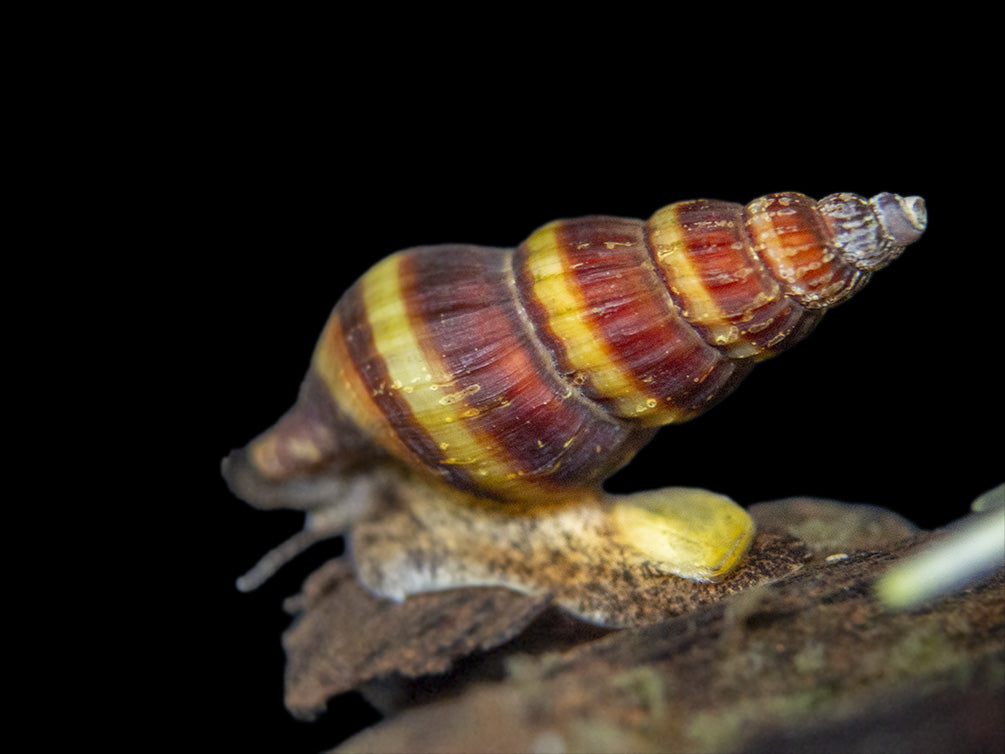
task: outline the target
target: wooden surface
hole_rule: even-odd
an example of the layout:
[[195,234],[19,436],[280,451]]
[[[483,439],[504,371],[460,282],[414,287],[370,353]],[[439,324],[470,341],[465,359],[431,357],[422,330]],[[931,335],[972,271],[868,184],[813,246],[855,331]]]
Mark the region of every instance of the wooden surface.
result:
[[888,610],[874,597],[873,583],[891,564],[942,536],[939,532],[925,532],[885,509],[801,498],[758,505],[751,510],[761,532],[790,547],[795,536],[805,544],[803,567],[749,589],[730,592],[645,627],[610,632],[569,618],[540,599],[489,588],[458,589],[410,598],[401,604],[377,600],[357,586],[347,565],[340,561],[321,569],[288,608],[300,615],[283,639],[288,656],[287,704],[296,715],[309,718],[323,710],[328,697],[358,687],[385,714],[384,720],[344,742],[338,751],[779,751],[973,751],[1002,750],[1005,691],[1005,580],[1002,569],[978,585],[904,613]]

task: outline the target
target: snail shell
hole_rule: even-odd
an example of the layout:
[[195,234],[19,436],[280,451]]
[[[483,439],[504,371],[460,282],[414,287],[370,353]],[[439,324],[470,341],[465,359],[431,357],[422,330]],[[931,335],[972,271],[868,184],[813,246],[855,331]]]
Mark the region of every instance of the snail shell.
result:
[[316,539],[348,531],[357,575],[376,594],[394,599],[433,589],[492,584],[543,595],[588,620],[615,627],[649,621],[715,595],[695,582],[720,580],[736,568],[754,537],[750,516],[730,499],[703,490],[668,488],[625,496],[603,493],[602,482],[631,459],[661,425],[692,419],[729,393],[755,363],[790,347],[809,332],[827,309],[845,300],[924,232],[927,214],[919,196],[834,194],[817,202],[797,192],[763,196],[745,206],[713,200],[684,201],[660,209],[648,221],[601,216],[557,221],[540,228],[514,250],[450,244],[399,251],[376,264],[342,296],[323,330],[296,404],[276,425],[224,461],[224,475],[237,494],[260,507],[299,507],[309,512],[304,531],[274,549],[238,585],[251,589]]
[[786,349],[807,335],[827,309],[845,300],[922,233],[927,219],[922,198],[882,194],[868,200],[855,194],[834,194],[817,202],[799,193],[776,193],[743,205],[713,200],[684,201],[661,208],[648,221],[601,216],[556,221],[537,230],[515,250],[451,244],[413,248],[385,258],[353,285],[338,302],[320,338],[297,405],[271,430],[250,445],[246,463],[266,486],[305,476],[344,474],[380,451],[463,493],[519,507],[581,498],[630,460],[659,426],[691,419],[731,392],[753,364]]

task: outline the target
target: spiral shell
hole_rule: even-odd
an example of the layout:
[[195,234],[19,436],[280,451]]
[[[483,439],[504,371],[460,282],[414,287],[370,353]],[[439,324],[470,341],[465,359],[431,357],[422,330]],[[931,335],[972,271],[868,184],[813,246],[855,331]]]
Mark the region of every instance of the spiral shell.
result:
[[602,216],[557,221],[540,228],[514,250],[458,245],[419,247],[396,253],[377,264],[343,295],[324,329],[296,407],[248,449],[249,464],[261,478],[277,484],[300,475],[340,474],[381,451],[436,480],[480,498],[518,504],[558,503],[596,489],[644,445],[658,426],[694,418],[730,392],[755,363],[780,352],[806,336],[827,309],[845,300],[922,233],[927,219],[921,198],[882,194],[870,199],[842,192],[817,201],[798,193],[777,193],[743,205],[704,199],[666,205],[646,221]]

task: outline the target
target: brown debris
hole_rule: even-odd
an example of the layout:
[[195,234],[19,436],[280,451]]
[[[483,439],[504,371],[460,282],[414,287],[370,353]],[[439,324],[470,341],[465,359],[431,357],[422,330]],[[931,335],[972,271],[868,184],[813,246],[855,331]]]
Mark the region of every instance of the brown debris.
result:
[[911,537],[922,531],[916,525],[891,510],[871,505],[842,503],[818,498],[794,497],[750,506],[749,511],[759,528],[784,531],[802,540],[814,555],[825,557],[855,550],[879,550]]

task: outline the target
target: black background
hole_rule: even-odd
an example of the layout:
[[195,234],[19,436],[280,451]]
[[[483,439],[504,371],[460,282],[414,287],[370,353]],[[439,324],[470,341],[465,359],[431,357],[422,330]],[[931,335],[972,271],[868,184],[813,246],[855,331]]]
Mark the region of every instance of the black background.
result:
[[273,48],[268,33],[210,61],[170,117],[163,170],[184,187],[170,191],[162,209],[172,269],[182,270],[167,331],[179,347],[171,378],[191,397],[174,419],[186,427],[170,463],[196,472],[185,488],[182,582],[173,584],[188,605],[170,618],[197,647],[192,696],[153,713],[182,725],[205,712],[224,746],[233,751],[318,751],[372,720],[368,709],[352,696],[336,700],[322,722],[295,722],[283,708],[281,632],[289,620],[279,607],[311,568],[339,550],[337,544],[317,548],[254,594],[239,595],[232,584],[261,554],[299,528],[297,513],[255,511],[230,495],[218,474],[219,459],[264,429],[292,403],[320,329],[341,292],[376,260],[407,245],[458,241],[511,247],[551,219],[596,213],[644,217],[671,201],[702,197],[744,202],[771,191],[796,190],[817,198],[836,191],[920,193],[928,203],[930,223],[925,237],[849,302],[829,314],[806,342],[756,368],[734,395],[694,422],[665,429],[609,486],[617,491],[686,484],[725,492],[744,505],[798,494],[888,506],[927,528],[963,516],[972,498],[1000,481],[1001,412],[997,373],[1001,336],[1001,216],[980,182],[999,156],[982,103],[971,91],[939,82],[942,70],[918,65],[878,87],[874,70],[915,54],[913,50],[849,63],[847,76],[737,64],[737,70],[705,76],[698,61],[676,73],[633,81],[649,64],[609,71],[570,59],[529,74],[486,60],[476,44],[440,50],[432,61],[419,48],[389,65],[287,40]]

